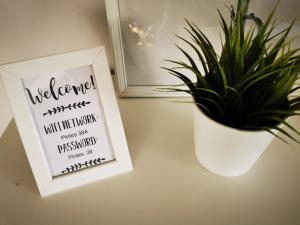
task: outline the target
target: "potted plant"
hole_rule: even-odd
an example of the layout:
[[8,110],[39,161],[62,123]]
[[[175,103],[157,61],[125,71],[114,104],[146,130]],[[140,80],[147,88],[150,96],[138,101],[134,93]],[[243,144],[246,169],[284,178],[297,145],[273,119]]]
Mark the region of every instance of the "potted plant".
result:
[[[186,58],[187,62],[171,60],[166,60],[176,66],[171,68],[163,67],[167,71],[184,82],[184,86],[178,86],[164,89],[165,91],[186,92],[192,96],[195,104],[194,123],[194,128],[196,155],[203,166],[214,173],[225,176],[235,176],[240,175],[248,171],[270,143],[274,136],[285,142],[288,140],[298,142],[300,133],[286,120],[290,117],[300,115],[300,97],[291,97],[300,87],[295,85],[296,80],[300,78],[299,74],[300,68],[300,56],[297,49],[292,48],[288,36],[294,22],[287,28],[277,33],[273,32],[276,28],[274,16],[277,5],[264,22],[252,13],[248,14],[248,8],[250,0],[239,0],[236,9],[230,7],[231,20],[227,23],[219,10],[220,21],[223,33],[223,39],[221,55],[217,54],[212,44],[202,31],[194,24],[188,21],[186,30],[192,39],[188,39],[178,36],[183,41],[197,54],[197,58],[193,58],[186,50],[177,46]],[[195,81],[189,78],[185,71],[186,70],[195,75]],[[246,29],[245,25],[252,22],[251,28]],[[284,124],[287,129],[283,129]]]

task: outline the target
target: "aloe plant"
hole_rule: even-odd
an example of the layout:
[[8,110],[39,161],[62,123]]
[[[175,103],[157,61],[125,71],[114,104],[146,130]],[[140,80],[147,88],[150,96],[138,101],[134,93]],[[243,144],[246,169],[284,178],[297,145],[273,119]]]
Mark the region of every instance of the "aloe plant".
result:
[[[279,32],[275,32],[276,24],[274,17],[277,5],[264,22],[252,13],[248,14],[248,8],[250,0],[239,0],[236,8],[228,7],[231,17],[230,23],[226,21],[218,9],[223,35],[221,55],[218,55],[212,44],[204,33],[193,23],[187,20],[187,27],[185,28],[191,39],[176,36],[188,45],[197,54],[197,58],[193,58],[186,50],[177,46],[186,58],[187,62],[172,60],[165,60],[172,63],[175,67],[161,67],[182,81],[186,87],[176,86],[164,89],[164,91],[185,92],[193,96],[194,102],[207,116],[224,125],[243,130],[265,130],[286,142],[285,138],[291,139],[299,143],[299,131],[286,121],[287,117],[300,116],[300,97],[291,98],[291,94],[300,89],[299,85],[295,88],[295,82],[299,79],[300,61],[299,48],[291,48],[291,41],[288,37],[294,23]],[[187,76],[186,71],[191,71],[195,76],[195,82]],[[289,129],[288,131],[281,128],[278,124],[285,124]],[[246,29],[245,24],[250,22],[250,28]],[[284,138],[275,134],[281,132]],[[202,66],[201,70],[198,65]]]

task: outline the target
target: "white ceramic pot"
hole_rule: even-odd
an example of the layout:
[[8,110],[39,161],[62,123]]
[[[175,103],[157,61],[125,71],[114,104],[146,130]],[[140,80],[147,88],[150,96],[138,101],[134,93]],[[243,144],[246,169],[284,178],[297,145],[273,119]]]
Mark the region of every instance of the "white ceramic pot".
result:
[[248,171],[254,164],[274,138],[273,135],[265,131],[243,131],[229,127],[223,125],[214,121],[201,112],[196,106],[194,112],[194,134],[196,155],[201,164],[208,170],[218,175],[225,176],[238,176]]

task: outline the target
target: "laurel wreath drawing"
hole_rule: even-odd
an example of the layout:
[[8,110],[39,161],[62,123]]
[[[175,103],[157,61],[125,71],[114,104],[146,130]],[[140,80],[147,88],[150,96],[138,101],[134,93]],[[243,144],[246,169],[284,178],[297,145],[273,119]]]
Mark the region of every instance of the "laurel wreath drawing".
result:
[[63,105],[57,107],[51,108],[53,109],[48,109],[47,112],[43,113],[43,116],[55,114],[63,112],[66,110],[70,110],[79,108],[84,107],[89,104],[90,104],[90,102],[83,101],[81,102],[70,104],[65,106]]
[[105,159],[106,158],[98,158],[96,159],[87,161],[83,163],[78,163],[74,164],[69,167],[65,167],[67,168],[61,172],[62,174],[67,173],[73,172],[80,169],[95,165],[101,164]]

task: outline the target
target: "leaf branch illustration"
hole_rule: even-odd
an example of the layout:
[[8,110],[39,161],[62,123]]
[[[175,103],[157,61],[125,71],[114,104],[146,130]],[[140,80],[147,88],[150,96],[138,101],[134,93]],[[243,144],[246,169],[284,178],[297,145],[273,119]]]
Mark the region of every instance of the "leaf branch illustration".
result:
[[97,158],[93,160],[86,161],[83,163],[78,163],[74,164],[69,167],[65,167],[67,168],[61,172],[62,174],[67,173],[73,172],[80,169],[85,168],[96,165],[100,164],[106,159],[104,158]]
[[88,101],[83,101],[81,102],[76,103],[76,102],[72,104],[71,103],[67,105],[63,106],[65,105],[58,106],[51,109],[48,109],[47,112],[43,113],[43,116],[55,114],[63,112],[66,110],[70,110],[79,108],[84,107],[89,104],[91,103]]

